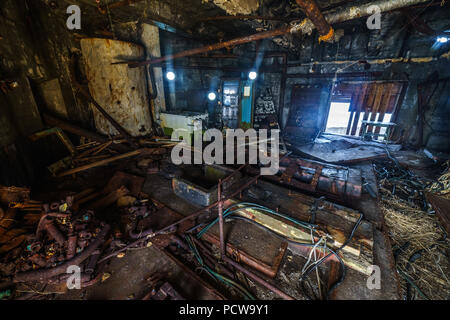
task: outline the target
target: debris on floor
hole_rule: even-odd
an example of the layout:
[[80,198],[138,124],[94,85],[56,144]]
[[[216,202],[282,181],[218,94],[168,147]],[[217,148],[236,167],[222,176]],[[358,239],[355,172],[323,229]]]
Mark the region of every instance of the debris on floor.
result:
[[425,192],[430,183],[399,165],[394,159],[390,161],[376,164],[375,166],[380,186],[381,198],[381,208],[384,215],[390,238],[393,242],[393,252],[398,273],[401,278],[402,298],[406,300],[434,300],[439,299],[446,300],[450,299],[450,283],[449,279],[450,269],[449,255],[450,251],[450,241],[447,236],[447,232],[442,226],[436,216],[431,205],[426,201]]
[[[173,301],[226,300],[450,300],[450,129],[449,122],[450,98],[450,1],[428,0],[378,0],[356,1],[332,0],[151,0],[81,0],[61,1],[2,0],[0,10],[0,300],[141,300],[163,306]],[[381,14],[383,29],[377,24]]]

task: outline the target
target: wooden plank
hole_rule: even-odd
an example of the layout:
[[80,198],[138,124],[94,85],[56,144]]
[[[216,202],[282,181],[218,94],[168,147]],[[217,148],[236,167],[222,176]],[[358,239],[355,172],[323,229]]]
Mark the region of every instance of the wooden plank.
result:
[[[385,115],[388,111],[392,100],[393,95],[392,94],[394,87],[395,89],[395,84],[390,82],[387,86],[387,92],[384,96],[381,104],[379,112],[379,116],[377,120],[379,122],[383,122],[384,120]],[[374,131],[376,134],[380,133],[381,129],[382,128],[377,126]]]
[[358,123],[360,113],[359,112],[359,102],[360,88],[357,88],[352,95],[351,102],[351,109],[354,114],[352,122],[350,122],[348,128],[347,126],[347,131],[349,131],[349,134],[352,135],[353,129],[355,125],[355,122]]
[[357,109],[356,114],[354,119],[352,128],[351,133],[351,135],[355,135],[357,129],[361,111],[365,110],[364,109],[364,102],[366,98],[367,90],[369,85],[366,83],[364,83],[361,90],[359,95],[358,96]]
[[[378,84],[376,94],[373,106],[371,110],[370,122],[371,121],[375,121],[377,116],[378,110],[379,110],[385,88],[385,84]],[[369,125],[367,128],[367,132],[370,133],[372,132],[373,128],[374,127]]]
[[[363,105],[364,115],[362,121],[366,121],[368,119],[369,113],[373,105],[377,88],[379,84],[375,83],[373,84],[369,84],[370,87],[369,88],[368,95],[366,101],[367,102]],[[359,132],[359,136],[363,135],[362,134],[362,130],[363,128],[361,127]]]

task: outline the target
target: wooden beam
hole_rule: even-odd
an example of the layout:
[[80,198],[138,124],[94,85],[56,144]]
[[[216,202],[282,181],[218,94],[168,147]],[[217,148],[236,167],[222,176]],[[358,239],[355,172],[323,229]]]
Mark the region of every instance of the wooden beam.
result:
[[[390,106],[393,96],[393,90],[395,86],[395,84],[390,82],[387,86],[387,92],[384,96],[381,104],[379,112],[380,112],[379,116],[377,120],[379,122],[383,122],[384,120],[385,115],[387,112]],[[380,133],[381,127],[376,126],[374,133],[378,134]]]
[[[385,88],[385,84],[379,84],[377,88],[376,94],[373,106],[371,112],[370,121],[375,121],[376,119],[377,114],[380,108],[381,102],[382,102]],[[374,127],[369,125],[367,129],[367,132],[372,132]]]
[[351,131],[351,135],[355,135],[357,129],[361,111],[365,110],[364,109],[364,103],[368,87],[368,83],[364,83],[361,90],[360,90],[358,95],[356,108],[355,112],[356,112]]
[[[365,103],[363,107],[364,113],[364,115],[362,121],[366,121],[367,120],[369,115],[369,111],[372,107],[373,105],[378,84],[376,83],[370,83],[369,85],[368,96]],[[362,130],[363,128],[361,127],[359,132],[359,136],[363,135],[362,134]]]

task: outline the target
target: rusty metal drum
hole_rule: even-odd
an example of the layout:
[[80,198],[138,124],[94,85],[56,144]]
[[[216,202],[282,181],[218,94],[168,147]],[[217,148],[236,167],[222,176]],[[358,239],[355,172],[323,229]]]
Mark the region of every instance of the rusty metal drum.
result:
[[[111,64],[117,62],[127,60],[139,60],[145,57],[144,48],[136,44],[117,40],[94,38],[81,39],[81,46],[90,93],[95,100],[124,128],[133,136],[143,136],[151,133],[152,124],[151,119],[146,77],[144,68],[130,68],[125,64]],[[96,127],[99,132],[108,135],[118,135],[119,133],[98,110],[92,107]]]

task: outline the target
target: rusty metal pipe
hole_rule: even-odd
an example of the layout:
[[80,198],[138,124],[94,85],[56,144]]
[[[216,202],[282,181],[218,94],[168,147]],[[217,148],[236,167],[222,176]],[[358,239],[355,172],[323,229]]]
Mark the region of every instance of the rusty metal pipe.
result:
[[[139,244],[143,241],[150,237],[153,237],[165,232],[186,221],[194,219],[199,216],[206,211],[212,209],[218,205],[219,201],[216,202],[185,217],[160,230],[148,235],[147,237],[140,238],[133,242],[120,249],[109,255],[101,259],[99,262],[100,263],[115,256],[119,253],[124,251]],[[251,179],[227,197],[231,198],[241,193],[245,189],[257,181],[261,177],[258,175]]]
[[232,279],[234,279],[235,276],[234,276],[233,272],[232,272],[222,264],[217,263],[217,259],[213,256],[209,249],[200,241],[194,237],[193,240],[194,242],[198,247],[206,259],[211,262],[214,266],[213,270],[215,270],[220,273],[224,274],[228,277]]
[[40,267],[46,267],[47,265],[47,261],[43,258],[42,258],[40,254],[35,254],[29,258],[29,260]]
[[54,221],[48,221],[46,222],[45,223],[44,228],[53,239],[61,246],[63,246],[66,240],[64,236],[55,225],[53,222]]
[[101,250],[100,249],[96,249],[90,257],[84,271],[85,271],[86,274],[93,274],[98,261],[101,254]]
[[282,291],[265,280],[253,273],[248,270],[227,256],[225,254],[224,259],[224,261],[228,263],[238,270],[240,271],[250,278],[256,282],[257,282],[269,290],[275,293],[281,297],[286,300],[295,300],[295,299]]
[[79,265],[89,257],[93,254],[98,247],[102,244],[110,229],[110,225],[105,225],[98,235],[96,240],[90,244],[88,248],[83,251],[72,259],[65,262],[53,268],[47,269],[42,269],[17,273],[13,278],[13,282],[15,283],[31,281],[43,281],[61,274],[66,272],[68,267],[74,265]]
[[40,239],[42,234],[42,230],[47,230],[48,226],[53,220],[53,218],[65,218],[69,217],[69,214],[61,213],[54,213],[50,212],[50,213],[45,214],[40,218],[36,231],[36,239]]
[[373,13],[368,11],[369,7],[374,5],[380,8],[380,13],[396,10],[401,8],[419,4],[429,2],[429,0],[398,0],[394,1],[390,0],[379,0],[360,5],[350,5],[344,8],[337,8],[329,11],[324,14],[326,19],[329,24],[333,24],[364,17],[371,15]]
[[[283,35],[293,32],[308,32],[309,28],[300,23],[299,25],[289,26],[284,26],[280,28],[251,35],[237,38],[231,40],[184,51],[178,53],[165,56],[160,58],[138,62],[120,62],[115,64],[128,64],[130,68],[134,68],[163,62],[193,55],[205,53],[211,51],[243,44],[251,42]],[[428,0],[399,0],[395,1],[389,0],[379,0],[366,4],[349,6],[343,9],[331,10],[321,15],[325,18],[327,26],[337,23],[364,17],[370,15],[368,8],[372,5],[376,5],[384,12],[395,10],[405,7],[427,2]],[[321,21],[320,17],[316,17],[319,27],[324,29],[325,23]],[[327,31],[333,30],[330,27]]]
[[71,259],[75,256],[77,243],[77,234],[73,233],[70,233],[68,237],[68,243],[67,248],[66,259]]
[[318,31],[323,40],[329,40],[333,38],[334,32],[333,28],[329,24],[322,13],[315,0],[296,0],[296,2],[301,8],[309,19],[311,20]]
[[291,26],[284,26],[274,30],[266,31],[247,36],[237,38],[227,41],[201,47],[184,51],[174,54],[165,56],[160,58],[139,62],[126,62],[130,68],[134,68],[152,64],[160,63],[166,61],[173,60],[179,58],[190,56],[220,49],[240,45],[251,42],[255,41],[274,37],[286,34],[291,31]]

